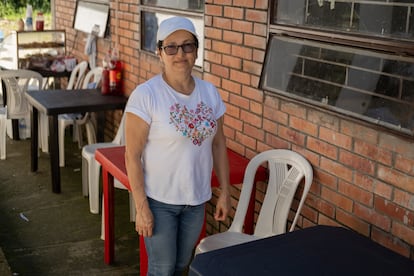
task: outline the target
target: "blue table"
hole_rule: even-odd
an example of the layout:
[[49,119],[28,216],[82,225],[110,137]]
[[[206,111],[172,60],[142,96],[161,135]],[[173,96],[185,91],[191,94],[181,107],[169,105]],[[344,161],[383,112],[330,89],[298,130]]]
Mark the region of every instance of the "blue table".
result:
[[189,276],[204,275],[212,275],[216,276],[233,275],[241,276],[246,275],[255,275],[259,276],[272,275],[308,275],[332,275],[336,276],[341,275],[353,276],[358,275],[389,275],[393,276],[414,275],[414,262],[374,242],[366,237],[341,227],[321,226],[316,226],[280,235],[196,255],[190,267]]

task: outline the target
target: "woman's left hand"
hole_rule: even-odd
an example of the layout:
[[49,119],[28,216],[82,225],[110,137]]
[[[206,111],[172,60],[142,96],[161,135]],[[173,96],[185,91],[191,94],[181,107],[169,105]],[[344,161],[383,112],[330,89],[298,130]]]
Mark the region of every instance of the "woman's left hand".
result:
[[230,192],[228,191],[224,191],[222,190],[219,196],[216,206],[216,210],[214,215],[214,219],[217,221],[224,221],[227,217],[229,215],[230,207],[231,209]]

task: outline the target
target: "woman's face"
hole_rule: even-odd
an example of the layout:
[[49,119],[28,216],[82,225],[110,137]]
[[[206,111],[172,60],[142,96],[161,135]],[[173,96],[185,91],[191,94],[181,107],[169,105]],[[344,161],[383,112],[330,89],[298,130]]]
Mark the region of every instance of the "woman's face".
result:
[[[163,41],[163,45],[161,51],[159,52],[160,58],[164,65],[166,75],[167,74],[178,74],[176,73],[190,74],[195,63],[197,56],[197,49],[195,45],[195,41],[194,37],[190,32],[183,30],[178,30],[170,35]],[[176,46],[182,46],[177,48]],[[174,54],[175,50],[177,52]]]

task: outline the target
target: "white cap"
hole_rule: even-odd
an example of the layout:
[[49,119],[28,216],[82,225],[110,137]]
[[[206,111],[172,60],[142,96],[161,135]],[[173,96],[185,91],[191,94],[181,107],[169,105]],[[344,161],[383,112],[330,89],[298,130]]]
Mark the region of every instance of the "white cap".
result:
[[187,31],[191,33],[197,37],[197,32],[196,34],[195,28],[191,20],[188,19],[183,17],[173,17],[166,19],[161,22],[157,33],[157,41],[162,41],[164,40],[170,35],[174,32],[179,30],[183,30]]

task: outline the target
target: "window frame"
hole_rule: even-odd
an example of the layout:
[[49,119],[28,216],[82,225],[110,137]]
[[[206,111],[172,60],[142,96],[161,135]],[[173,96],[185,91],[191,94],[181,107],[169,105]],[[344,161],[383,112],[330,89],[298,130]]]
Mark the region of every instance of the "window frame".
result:
[[292,38],[309,40],[322,43],[329,43],[341,46],[354,47],[371,51],[380,51],[404,57],[414,58],[414,52],[413,41],[402,39],[378,37],[365,34],[349,33],[342,31],[313,28],[303,25],[291,25],[276,23],[272,22],[272,17],[279,2],[276,0],[271,2],[269,9],[269,13],[268,24],[269,28],[268,35],[268,44],[266,48],[266,52],[262,75],[259,86],[269,95],[279,95],[283,97],[289,98],[321,110],[328,110],[338,115],[348,118],[352,118],[376,128],[379,127],[384,130],[402,135],[414,136],[414,129],[402,128],[397,125],[382,122],[370,117],[363,115],[354,113],[351,111],[315,101],[311,99],[302,97],[292,92],[278,90],[277,88],[264,86],[264,77],[266,74],[266,65],[270,49],[271,40],[276,36],[284,36]]
[[140,4],[140,46],[139,44],[140,50],[148,54],[156,55],[156,52],[149,51],[143,47],[145,34],[143,30],[144,23],[143,22],[144,18],[143,13],[145,12],[149,12],[157,14],[162,18],[166,18],[174,16],[182,16],[192,20],[195,26],[198,37],[199,43],[198,53],[198,57],[195,64],[195,68],[200,70],[203,68],[204,52],[204,12],[197,12],[185,10],[172,9],[168,8],[152,6]]

